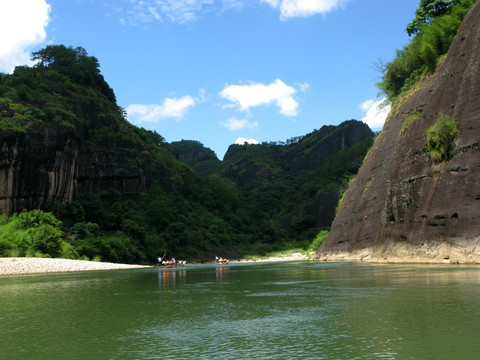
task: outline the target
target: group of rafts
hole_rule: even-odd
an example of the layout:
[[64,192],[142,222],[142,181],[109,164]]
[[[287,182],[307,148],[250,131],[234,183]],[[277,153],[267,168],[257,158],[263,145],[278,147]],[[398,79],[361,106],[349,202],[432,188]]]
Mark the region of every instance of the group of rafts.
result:
[[186,261],[184,260],[178,260],[178,261],[174,258],[173,258],[170,260],[163,260],[163,257],[159,257],[158,260],[157,266],[159,267],[166,268],[183,267],[186,265]]
[[[164,260],[163,257],[158,257],[158,261],[157,265],[158,267],[167,268],[184,267],[186,264],[186,260],[179,260],[177,261],[174,257],[170,260]],[[229,264],[229,260],[225,258],[219,257],[216,256],[215,261],[215,265],[225,265]]]

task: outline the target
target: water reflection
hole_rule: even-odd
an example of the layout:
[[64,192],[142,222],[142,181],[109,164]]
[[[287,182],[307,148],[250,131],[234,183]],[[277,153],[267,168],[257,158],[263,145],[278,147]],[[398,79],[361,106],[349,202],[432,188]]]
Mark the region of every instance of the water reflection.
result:
[[217,281],[222,282],[227,280],[228,278],[228,274],[229,268],[230,267],[226,266],[217,265],[215,268],[216,273],[216,277]]
[[169,270],[158,270],[158,283],[160,288],[166,290],[175,289],[178,282],[184,283],[186,280],[187,271],[185,269],[179,270],[167,269]]

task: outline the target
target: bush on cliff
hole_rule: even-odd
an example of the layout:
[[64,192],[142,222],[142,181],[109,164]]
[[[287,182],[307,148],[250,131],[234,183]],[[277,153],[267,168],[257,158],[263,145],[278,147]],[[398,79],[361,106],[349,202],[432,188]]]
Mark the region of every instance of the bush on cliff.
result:
[[447,115],[443,115],[438,118],[432,126],[427,129],[427,150],[433,163],[439,163],[450,159],[454,156],[455,143],[455,139],[458,133],[458,126],[454,119]]

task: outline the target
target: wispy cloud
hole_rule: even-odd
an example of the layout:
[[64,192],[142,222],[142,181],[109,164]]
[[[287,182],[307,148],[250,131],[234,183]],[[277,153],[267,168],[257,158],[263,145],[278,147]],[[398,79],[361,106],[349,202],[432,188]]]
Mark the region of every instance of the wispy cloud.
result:
[[245,0],[151,0],[130,0],[128,5],[122,12],[120,20],[121,24],[128,24],[132,25],[145,24],[156,22],[172,22],[182,24],[190,23],[198,19],[203,12],[220,12],[232,9],[239,9],[245,6]]
[[239,119],[231,118],[225,122],[221,122],[221,124],[230,130],[238,130],[247,128],[250,129],[254,129],[258,127],[258,123],[259,122],[255,121],[252,122],[246,119]]
[[0,71],[5,72],[10,72],[18,65],[31,65],[30,54],[31,48],[44,42],[46,38],[46,33],[45,29],[50,20],[50,5],[44,0],[27,0],[17,1],[0,1],[0,14],[2,14],[2,18],[0,22],[0,34],[2,34],[0,45]]
[[227,85],[219,94],[219,96],[229,101],[233,104],[237,106],[243,111],[248,111],[253,107],[273,104],[277,106],[282,114],[288,116],[296,116],[298,113],[298,102],[292,97],[297,91],[294,87],[286,85],[282,80],[278,79],[267,85],[262,83],[248,82],[247,84],[235,85]]
[[195,99],[190,96],[185,96],[180,98],[166,98],[162,104],[153,104],[149,105],[139,104],[135,104],[129,105],[126,109],[129,121],[136,124],[147,122],[157,122],[167,118],[173,118],[180,119],[187,113],[188,109],[195,105]]
[[350,0],[260,0],[261,3],[265,3],[274,8],[279,9],[281,14],[280,16],[282,20],[297,17],[306,17],[318,14],[324,14],[337,9],[337,8],[345,4]]
[[280,10],[280,18],[283,20],[296,17],[306,17],[318,14],[324,14],[334,10],[346,4],[349,0],[259,0],[255,1],[249,0],[128,0],[124,0],[125,6],[119,7],[116,2],[114,8],[120,12],[120,23],[126,25],[140,25],[151,24],[157,22],[170,22],[182,24],[186,24],[191,23],[202,17],[203,13],[222,13],[231,10],[237,10],[249,7],[255,7],[262,3],[267,4],[273,8]]
[[363,102],[358,106],[367,114],[361,120],[368,125],[372,129],[377,130],[381,130],[386,119],[389,113],[391,108],[391,104],[384,97],[383,99],[377,100],[370,99]]
[[239,137],[235,142],[235,144],[244,145],[245,143],[250,144],[259,144],[259,141],[253,138],[248,139],[243,137]]

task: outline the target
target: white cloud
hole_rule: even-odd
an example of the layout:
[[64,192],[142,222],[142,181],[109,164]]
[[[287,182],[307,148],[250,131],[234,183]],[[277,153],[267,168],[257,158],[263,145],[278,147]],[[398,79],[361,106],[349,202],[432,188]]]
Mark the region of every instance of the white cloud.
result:
[[221,122],[222,125],[226,127],[230,130],[238,130],[247,128],[252,129],[254,129],[258,127],[258,122],[256,121],[251,122],[246,119],[239,119],[231,118],[225,122]]
[[195,100],[190,96],[185,96],[181,98],[166,98],[162,105],[156,104],[149,105],[137,104],[129,105],[126,109],[129,121],[133,123],[152,122],[157,122],[163,119],[170,118],[182,118],[186,113],[189,108],[195,105]]
[[218,94],[223,98],[238,106],[243,111],[248,111],[252,107],[274,104],[278,107],[283,115],[290,116],[296,116],[298,113],[298,103],[293,97],[297,90],[292,87],[287,85],[279,79],[278,79],[268,85],[251,82],[245,85],[228,85]]
[[319,14],[323,14],[335,10],[350,0],[260,0],[261,3],[265,3],[274,8],[279,8],[281,13],[281,19],[286,19],[296,17],[305,17]]
[[259,141],[255,139],[252,138],[248,139],[243,137],[239,137],[235,142],[235,144],[237,144],[242,145],[246,143],[251,144],[259,144]]
[[368,125],[372,129],[381,129],[389,113],[391,108],[391,104],[384,97],[383,99],[377,100],[370,99],[363,102],[358,106],[367,114],[361,120]]
[[1,36],[0,47],[0,71],[5,72],[11,72],[18,65],[31,65],[34,63],[30,59],[30,51],[33,46],[38,45],[45,41],[46,37],[45,27],[49,24],[50,5],[44,0],[14,0],[8,1],[2,0],[0,3],[0,14],[2,14],[0,22],[0,32]]

